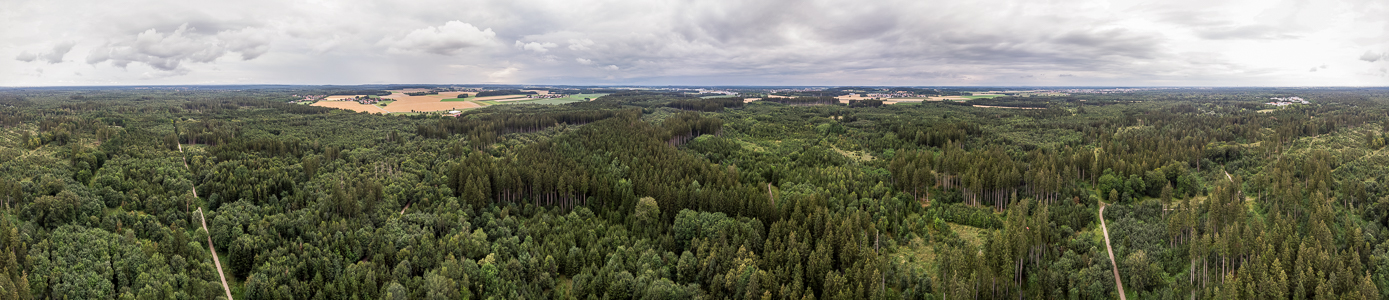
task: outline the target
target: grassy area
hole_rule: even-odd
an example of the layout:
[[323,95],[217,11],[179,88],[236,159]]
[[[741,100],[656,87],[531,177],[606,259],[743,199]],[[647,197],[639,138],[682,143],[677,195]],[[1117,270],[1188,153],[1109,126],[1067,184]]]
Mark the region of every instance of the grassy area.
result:
[[439,100],[442,102],[459,102],[468,101],[472,98],[451,98],[449,99],[445,99]]
[[395,102],[395,100],[384,100],[376,103],[377,106],[380,107],[384,107],[389,104]]
[[952,223],[947,222],[947,224],[953,232],[954,232],[963,240],[976,248],[983,246],[983,240],[982,235],[987,229],[980,228]]
[[591,100],[595,99],[599,99],[599,97],[607,96],[607,93],[600,93],[598,94],[571,94],[567,97],[558,97],[558,99],[545,99],[548,100],[565,100],[568,104],[570,100],[571,101],[583,101],[583,99],[587,99]]
[[972,99],[986,99],[999,97],[1003,97],[1006,95],[971,95],[967,96],[960,96],[962,97]]
[[480,101],[476,101],[477,103],[485,105],[508,104],[517,104],[521,103],[534,104],[562,104],[576,102],[583,102],[586,97],[591,100],[608,94],[577,94],[559,98],[537,99],[502,101],[492,100]]

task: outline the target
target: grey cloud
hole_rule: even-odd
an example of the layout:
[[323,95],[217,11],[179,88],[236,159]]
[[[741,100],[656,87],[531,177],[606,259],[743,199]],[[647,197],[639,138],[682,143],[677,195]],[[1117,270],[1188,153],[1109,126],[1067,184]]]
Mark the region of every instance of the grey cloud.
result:
[[31,53],[27,51],[24,51],[17,55],[15,59],[19,61],[27,62],[31,62],[37,59],[39,55]]
[[76,43],[69,41],[56,43],[50,51],[37,53],[31,53],[25,50],[16,56],[16,60],[26,62],[32,62],[38,60],[44,61],[50,64],[54,64],[62,62],[66,54],[69,53]]
[[225,44],[228,51],[239,53],[243,60],[251,60],[263,55],[269,51],[270,40],[273,33],[263,29],[243,28],[239,30],[222,31],[218,35]]
[[1371,62],[1375,62],[1383,58],[1389,58],[1389,53],[1382,54],[1371,51],[1367,51],[1358,58],[1364,61]]
[[[270,5],[271,0],[172,6],[172,0],[143,0],[152,5],[91,4],[73,5],[71,14],[98,15],[87,22],[56,25],[41,19],[70,13],[54,10],[12,22],[35,29],[33,34],[0,31],[0,37],[20,37],[6,53],[21,62],[45,61],[56,36],[82,42],[87,63],[146,64],[156,69],[148,78],[188,77],[163,80],[169,83],[214,81],[229,74],[261,80],[299,83],[434,82],[632,83],[669,82],[691,79],[711,83],[768,83],[801,84],[851,82],[870,84],[982,84],[1024,82],[1029,84],[1123,82],[1170,84],[1230,76],[1229,83],[1246,83],[1300,71],[1308,65],[1347,60],[1315,53],[1273,64],[1243,57],[1233,44],[1252,39],[1270,45],[1270,53],[1295,48],[1280,46],[1299,36],[1316,37],[1329,48],[1378,49],[1358,58],[1372,62],[1385,60],[1380,15],[1367,8],[1365,20],[1344,20],[1360,30],[1336,31],[1341,21],[1322,23],[1285,2],[1249,8],[1208,0],[1181,0],[1103,5],[1088,2],[980,0],[971,1],[729,0],[679,1],[616,0],[599,3],[556,0],[460,1],[432,0],[399,3],[375,0],[344,0],[332,5]],[[84,72],[91,81],[140,76],[128,70],[101,68]],[[49,76],[68,75],[72,69],[49,69]],[[412,70],[408,72],[353,72],[353,70]],[[225,71],[203,73],[193,66]],[[78,0],[13,0],[23,2]],[[463,71],[449,65],[472,66]]]
[[[168,71],[179,70],[184,62],[203,63],[211,62],[230,52],[240,53],[244,61],[253,59],[265,53],[268,41],[249,35],[247,30],[221,32],[216,35],[205,35],[196,33],[192,27],[185,25],[169,33],[161,33],[155,29],[146,30],[132,37],[119,40],[91,50],[87,58],[87,63],[94,64],[111,61],[113,65],[123,68],[134,62],[142,63],[159,70]],[[187,74],[182,69],[178,74]]]
[[432,26],[415,30],[399,39],[386,39],[381,42],[389,45],[390,49],[400,52],[423,52],[447,56],[456,54],[466,49],[486,46],[496,44],[495,33],[489,28],[484,30],[467,23],[459,21],[450,21],[441,26],[436,27]]

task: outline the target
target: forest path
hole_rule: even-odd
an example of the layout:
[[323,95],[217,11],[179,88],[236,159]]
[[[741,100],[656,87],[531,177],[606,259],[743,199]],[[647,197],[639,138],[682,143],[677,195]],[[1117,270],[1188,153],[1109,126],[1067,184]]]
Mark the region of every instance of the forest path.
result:
[[[232,294],[228,285],[214,245],[213,245],[209,230],[208,241],[209,249],[213,256],[215,265],[227,296],[227,300],[233,300]],[[196,211],[199,213],[203,229],[208,231],[204,215],[201,207]]]
[[[208,233],[208,243],[209,249],[213,257],[220,279],[225,291],[228,300],[234,300],[229,286],[225,276],[218,256],[211,238],[211,233],[207,226],[202,206],[195,211],[199,214],[204,231]],[[181,144],[178,144],[178,149],[181,154],[181,158],[186,169],[191,170],[188,166],[186,159],[182,154],[183,152]],[[197,196],[196,186],[192,186],[192,191],[196,199]]]
[[1110,239],[1104,219],[1104,212],[1105,206],[1103,202],[1101,202],[1101,207],[1099,211],[1099,217],[1102,224],[1102,228],[1104,235],[1107,252],[1112,265],[1118,293],[1121,300],[1126,300],[1126,296],[1122,284],[1118,271],[1117,263],[1114,257],[1113,251],[1110,243]]

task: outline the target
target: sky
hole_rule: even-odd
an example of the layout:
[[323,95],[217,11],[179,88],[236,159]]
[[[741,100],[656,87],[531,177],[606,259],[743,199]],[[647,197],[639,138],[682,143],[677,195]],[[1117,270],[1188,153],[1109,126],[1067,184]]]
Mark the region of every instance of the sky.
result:
[[0,86],[247,84],[363,84],[396,83],[581,85],[691,85],[1104,86],[1389,86],[1389,0],[1171,0],[1149,1],[1039,0],[904,1],[774,0],[452,0],[394,1],[372,0],[251,0],[229,1],[177,0],[5,0],[0,22]]

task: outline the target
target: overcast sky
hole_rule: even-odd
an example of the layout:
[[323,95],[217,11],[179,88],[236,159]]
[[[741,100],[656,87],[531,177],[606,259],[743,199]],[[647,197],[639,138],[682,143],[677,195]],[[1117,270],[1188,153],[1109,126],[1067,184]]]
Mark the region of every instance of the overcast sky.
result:
[[0,86],[207,84],[518,83],[526,84],[661,85],[985,85],[1302,86],[1389,85],[1389,0],[1280,1],[1276,0],[1045,1],[987,0],[954,1],[608,0],[387,1],[367,0],[241,0],[237,1],[143,0],[132,1],[5,0],[0,19]]

